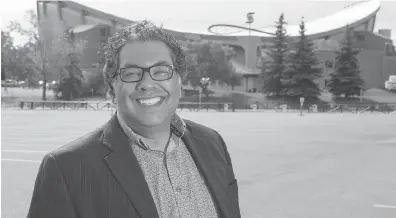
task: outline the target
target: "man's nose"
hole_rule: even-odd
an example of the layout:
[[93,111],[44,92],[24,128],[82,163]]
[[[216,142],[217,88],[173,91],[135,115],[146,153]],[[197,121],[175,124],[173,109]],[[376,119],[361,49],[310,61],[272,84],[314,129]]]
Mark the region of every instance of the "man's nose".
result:
[[138,82],[137,88],[141,90],[145,90],[155,88],[155,82],[151,77],[149,72],[146,71],[144,72],[143,73],[141,81]]

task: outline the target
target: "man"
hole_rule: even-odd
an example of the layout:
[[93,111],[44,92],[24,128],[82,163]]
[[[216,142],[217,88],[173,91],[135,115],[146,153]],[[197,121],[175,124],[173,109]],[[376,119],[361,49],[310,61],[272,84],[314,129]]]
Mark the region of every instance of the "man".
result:
[[107,47],[104,75],[117,109],[116,113],[107,124],[95,131],[46,155],[41,164],[35,185],[32,200],[28,214],[30,218],[103,218],[114,217],[169,218],[174,217],[183,218],[200,217],[205,218],[218,217],[227,218],[240,217],[237,182],[235,178],[230,157],[223,139],[216,131],[191,121],[181,119],[175,112],[182,94],[181,81],[185,74],[185,57],[181,47],[171,35],[147,21],[143,21],[121,29],[110,38]]

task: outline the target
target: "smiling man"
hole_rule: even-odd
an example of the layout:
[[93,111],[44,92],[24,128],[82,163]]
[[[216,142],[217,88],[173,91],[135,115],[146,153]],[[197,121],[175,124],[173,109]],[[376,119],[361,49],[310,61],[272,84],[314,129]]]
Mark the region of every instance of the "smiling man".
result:
[[238,186],[233,170],[231,159],[223,139],[215,130],[182,118],[175,113],[182,94],[181,83],[186,73],[185,57],[181,47],[172,35],[146,21],[122,28],[109,39],[107,48],[104,75],[117,110],[114,116],[105,125],[81,138],[47,154],[40,165],[28,214],[29,218],[78,218],[140,217],[145,218],[188,218],[195,217],[210,218],[214,217],[229,218],[241,218],[238,199]]

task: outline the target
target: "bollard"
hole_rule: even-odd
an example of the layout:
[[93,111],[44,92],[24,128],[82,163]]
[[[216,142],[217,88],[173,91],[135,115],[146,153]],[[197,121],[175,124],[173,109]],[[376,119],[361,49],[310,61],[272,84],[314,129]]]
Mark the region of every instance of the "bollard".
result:
[[287,112],[287,106],[288,105],[284,104],[282,106],[281,104],[282,112]]
[[224,104],[224,112],[227,112],[228,110],[228,104]]
[[252,104],[251,107],[254,112],[257,112],[257,105],[256,104]]
[[310,107],[312,107],[312,111],[313,113],[317,113],[318,112],[318,108],[316,104],[315,104]]

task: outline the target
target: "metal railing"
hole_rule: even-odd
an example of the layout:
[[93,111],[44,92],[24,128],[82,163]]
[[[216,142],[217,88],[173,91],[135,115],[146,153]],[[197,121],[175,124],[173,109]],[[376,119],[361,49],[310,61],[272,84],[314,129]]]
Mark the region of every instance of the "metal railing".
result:
[[[299,102],[293,102],[270,101],[262,103],[256,102],[252,104],[247,104],[243,107],[239,106],[234,102],[204,102],[200,103],[196,102],[180,102],[178,108],[180,111],[208,111],[229,112],[244,111],[259,112],[263,111],[284,112],[296,112],[301,110],[305,113],[352,113],[356,114],[371,113],[377,112],[387,114],[396,114],[396,103],[342,103],[338,104],[324,103],[304,103],[302,107]],[[23,110],[90,110],[94,111],[111,110],[115,109],[114,105],[110,102],[106,101],[29,101],[25,100],[23,101],[9,103],[5,102],[1,104],[3,108],[11,108]]]
[[53,110],[84,110],[82,109],[89,110],[111,110],[115,108],[111,102],[100,101],[102,102],[95,101],[97,102],[89,101],[34,101],[24,100],[22,101],[9,103],[5,102],[2,103],[2,107],[5,108],[12,108],[27,109],[34,110],[32,109]]

